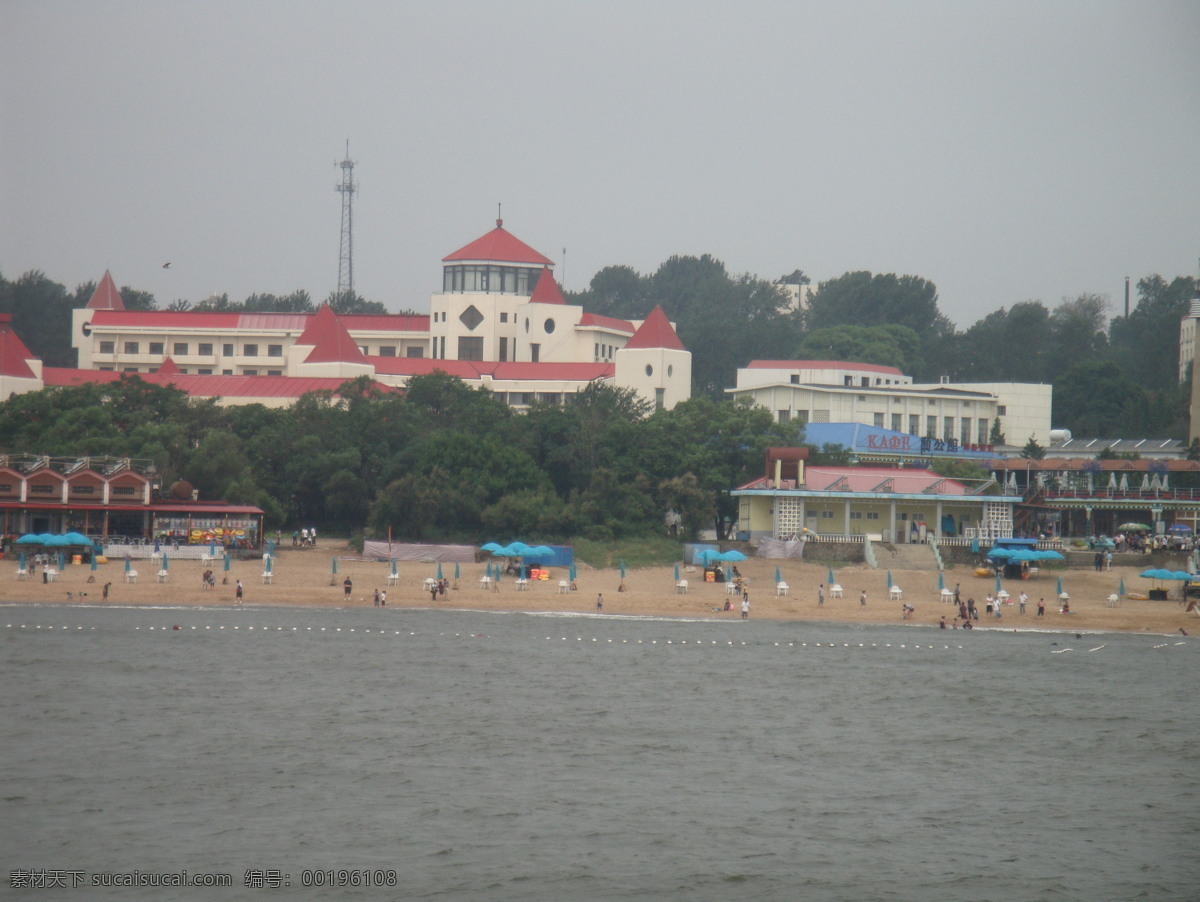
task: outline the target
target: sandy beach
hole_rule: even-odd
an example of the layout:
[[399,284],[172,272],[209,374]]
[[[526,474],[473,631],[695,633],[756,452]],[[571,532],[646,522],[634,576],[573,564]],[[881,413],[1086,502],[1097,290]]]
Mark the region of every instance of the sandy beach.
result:
[[[387,607],[596,613],[596,600],[602,593],[604,614],[726,619],[740,619],[739,603],[722,584],[704,583],[702,570],[680,572],[689,583],[686,593],[676,590],[673,566],[628,570],[623,582],[618,572],[577,565],[576,591],[560,592],[561,572],[549,580],[529,582],[527,591],[518,591],[514,579],[503,579],[495,591],[481,586],[485,564],[461,564],[457,586],[433,602],[423,580],[436,574],[435,563],[400,562],[398,584],[388,585],[389,563],[360,561],[347,546],[324,541],[315,549],[282,548],[275,558],[271,585],[263,582],[261,560],[234,561],[228,574],[216,568],[217,587],[204,590],[201,577],[206,568],[200,561],[172,560],[167,583],[156,582],[148,561],[141,563],[138,583],[125,583],[122,562],[108,562],[94,573],[86,566],[67,566],[55,583],[15,578],[16,562],[4,561],[9,571],[0,582],[0,603],[232,605],[235,601],[235,582],[243,581],[245,606],[373,607],[374,590],[387,591]],[[981,614],[976,629],[1108,630],[1173,634],[1200,628],[1200,615],[1185,612],[1175,583],[1170,601],[1124,599],[1114,608],[1107,601],[1123,578],[1127,591],[1145,593],[1151,583],[1137,575],[1141,568],[1117,568],[1101,574],[1091,570],[1046,571],[1029,580],[1004,583],[1015,603],[1003,607],[1001,619],[986,617],[983,598],[994,588],[994,580],[975,577],[971,568],[960,566],[943,571],[947,589],[959,585],[962,598],[974,597]],[[752,619],[872,623],[902,623],[902,604],[915,606],[910,623],[936,626],[942,616],[952,623],[955,607],[938,599],[936,572],[891,570],[893,583],[904,591],[901,599],[888,597],[886,560],[877,571],[863,565],[834,566],[835,576],[843,588],[843,598],[833,598],[827,587],[825,604],[818,607],[817,586],[827,579],[827,565],[753,558],[738,565],[748,582]],[[1071,614],[1061,614],[1055,593],[1059,575],[1070,598]],[[777,565],[790,588],[787,596],[777,596],[774,575]],[[1030,597],[1025,615],[1020,615],[1015,599],[1023,588]],[[1046,598],[1046,615],[1036,616],[1038,598]],[[454,587],[454,564],[442,566]],[[107,602],[101,601],[104,583],[111,583]],[[342,580],[353,580],[348,602]],[[331,575],[333,556],[339,557],[337,576]],[[867,606],[860,605],[861,591],[867,591]],[[733,610],[723,611],[726,600],[734,601]]]

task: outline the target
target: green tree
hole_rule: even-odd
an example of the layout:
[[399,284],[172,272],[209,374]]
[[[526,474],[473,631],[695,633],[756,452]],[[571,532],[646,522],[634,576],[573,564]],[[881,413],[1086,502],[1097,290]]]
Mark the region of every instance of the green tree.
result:
[[1045,448],[1038,443],[1032,435],[1020,452],[1020,457],[1024,459],[1040,460],[1045,458]]
[[896,367],[906,374],[923,369],[921,358],[921,336],[906,326],[888,324],[877,326],[842,325],[816,330],[805,335],[796,350],[796,356],[800,359],[833,360],[863,362]]
[[388,314],[387,307],[381,302],[367,300],[354,291],[346,291],[340,292],[332,291],[325,301],[336,314]]
[[840,277],[819,283],[804,317],[809,331],[841,325],[863,325],[894,324],[908,327],[921,336],[947,333],[953,326],[939,311],[937,289],[932,282],[914,275],[874,274],[867,271],[847,273]]

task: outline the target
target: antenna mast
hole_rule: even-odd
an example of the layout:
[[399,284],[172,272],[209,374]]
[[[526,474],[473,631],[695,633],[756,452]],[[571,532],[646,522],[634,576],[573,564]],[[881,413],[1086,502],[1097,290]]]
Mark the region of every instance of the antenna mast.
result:
[[342,169],[342,181],[334,187],[342,197],[340,248],[338,271],[337,294],[339,299],[345,298],[354,291],[353,265],[353,197],[359,188],[353,179],[353,170],[355,163],[349,157],[349,143],[347,138],[346,143],[346,156],[341,163],[334,164]]

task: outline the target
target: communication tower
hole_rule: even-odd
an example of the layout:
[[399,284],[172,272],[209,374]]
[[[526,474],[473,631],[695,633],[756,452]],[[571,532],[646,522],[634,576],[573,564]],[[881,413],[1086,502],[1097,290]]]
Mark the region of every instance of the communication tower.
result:
[[342,197],[340,249],[338,271],[337,294],[340,299],[354,291],[353,262],[353,197],[359,188],[353,179],[353,170],[355,163],[349,157],[349,143],[347,138],[346,145],[346,157],[339,163],[335,163],[342,171],[342,181],[335,185],[335,189]]

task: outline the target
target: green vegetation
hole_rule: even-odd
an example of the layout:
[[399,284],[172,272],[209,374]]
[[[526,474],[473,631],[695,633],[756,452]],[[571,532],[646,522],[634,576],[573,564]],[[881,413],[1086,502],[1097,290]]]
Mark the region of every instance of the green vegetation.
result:
[[632,541],[610,542],[600,542],[577,538],[572,542],[576,559],[596,569],[616,569],[623,560],[628,569],[663,566],[682,560],[683,544],[679,539],[660,535],[648,535]]

